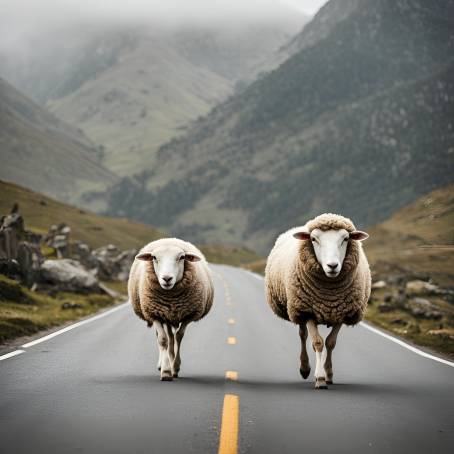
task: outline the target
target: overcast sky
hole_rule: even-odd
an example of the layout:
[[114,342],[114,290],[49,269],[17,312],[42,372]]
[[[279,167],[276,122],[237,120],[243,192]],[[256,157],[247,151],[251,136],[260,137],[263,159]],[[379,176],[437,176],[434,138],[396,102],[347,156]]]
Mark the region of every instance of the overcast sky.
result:
[[240,19],[246,17],[272,17],[285,7],[308,14],[313,15],[326,0],[0,0],[1,22],[29,25],[39,22],[50,23],[56,22],[65,23],[77,19],[89,20],[110,19],[122,20],[149,19],[172,21],[210,20],[222,18]]

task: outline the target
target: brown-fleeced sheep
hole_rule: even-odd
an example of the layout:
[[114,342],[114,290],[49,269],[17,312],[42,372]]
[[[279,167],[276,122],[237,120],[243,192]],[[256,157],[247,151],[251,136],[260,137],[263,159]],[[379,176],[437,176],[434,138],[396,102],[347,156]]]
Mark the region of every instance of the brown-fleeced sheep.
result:
[[161,372],[161,380],[169,381],[178,376],[181,363],[180,352],[181,342],[187,325],[204,317],[212,307],[214,292],[211,274],[204,256],[195,246],[188,242],[174,238],[167,238],[151,242],[142,249],[137,256],[131,268],[128,285],[129,299],[136,314],[151,326],[155,326],[157,334],[159,353],[158,367]]
[[[342,216],[329,213],[318,216],[301,227],[294,228],[279,236],[268,258],[265,273],[265,282],[267,301],[272,310],[280,317],[299,325],[299,331],[302,344],[300,373],[306,379],[311,371],[306,348],[308,330],[316,353],[315,388],[325,388],[333,381],[332,352],[336,343],[337,336],[342,324],[354,325],[362,319],[366,310],[371,288],[371,278],[369,266],[360,241],[368,237],[367,233],[357,230],[351,220]],[[333,327],[325,342],[318,331],[319,323]],[[326,345],[326,360],[322,365],[322,352]]]

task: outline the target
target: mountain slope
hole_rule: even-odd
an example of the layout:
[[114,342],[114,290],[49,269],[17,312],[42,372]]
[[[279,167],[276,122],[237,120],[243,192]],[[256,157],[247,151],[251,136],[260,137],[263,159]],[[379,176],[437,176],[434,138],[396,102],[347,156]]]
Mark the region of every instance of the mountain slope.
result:
[[2,162],[0,169],[0,178],[16,182],[33,189],[56,196],[63,200],[73,201],[78,199],[81,193],[89,188],[100,190],[116,181],[116,177],[101,165],[97,150],[82,133],[62,122],[19,92],[0,78],[0,155]]
[[152,166],[155,152],[160,145],[179,135],[190,122],[203,115],[234,92],[236,84],[249,77],[257,63],[265,59],[286,42],[300,29],[304,16],[283,5],[276,4],[275,18],[240,18],[236,21],[218,21],[212,24],[187,22],[184,26],[173,27],[155,23],[132,25],[107,25],[99,27],[77,25],[74,30],[58,30],[59,40],[52,39],[53,35],[36,38],[37,45],[21,54],[10,55],[10,50],[0,48],[0,55],[4,61],[0,73],[47,107],[58,117],[82,129],[93,142],[103,147],[106,167],[119,174],[127,175]]
[[[264,252],[278,232],[300,223],[322,211],[337,211],[353,217],[359,226],[372,225],[387,217],[395,210],[430,190],[453,181],[454,132],[451,123],[454,116],[454,42],[453,1],[438,3],[428,8],[423,1],[362,0],[347,18],[337,23],[327,35],[299,52],[274,71],[211,112],[209,116],[197,122],[187,135],[162,147],[153,170],[137,178],[124,181],[112,192],[109,212],[129,215],[145,221],[153,219],[156,224],[193,238],[223,239],[229,242],[247,243]],[[134,200],[147,200],[146,210],[143,203],[134,204]]]
[[0,180],[0,192],[2,196],[0,200],[0,216],[8,213],[14,203],[18,203],[20,213],[23,215],[26,229],[42,234],[47,233],[51,225],[57,225],[63,222],[71,226],[71,241],[79,240],[87,243],[92,248],[97,248],[109,244],[113,244],[122,249],[140,248],[146,243],[163,236],[162,232],[150,226],[123,219],[117,219],[101,216],[58,201],[15,184]]

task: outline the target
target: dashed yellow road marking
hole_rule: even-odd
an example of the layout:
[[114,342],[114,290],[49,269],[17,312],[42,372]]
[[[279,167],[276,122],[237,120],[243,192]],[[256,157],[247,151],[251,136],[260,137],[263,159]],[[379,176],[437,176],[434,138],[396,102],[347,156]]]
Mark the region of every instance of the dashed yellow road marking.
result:
[[230,380],[237,381],[238,379],[238,373],[235,371],[226,371],[225,376],[225,378]]
[[228,324],[231,325],[235,324],[235,319],[233,318],[229,318],[228,320]]
[[231,394],[226,394],[224,397],[222,417],[220,438],[218,454],[237,454],[238,450],[238,438],[239,404],[239,396]]
[[234,336],[230,336],[229,338],[228,336],[227,343],[230,345],[235,345],[236,343],[237,342],[235,337]]

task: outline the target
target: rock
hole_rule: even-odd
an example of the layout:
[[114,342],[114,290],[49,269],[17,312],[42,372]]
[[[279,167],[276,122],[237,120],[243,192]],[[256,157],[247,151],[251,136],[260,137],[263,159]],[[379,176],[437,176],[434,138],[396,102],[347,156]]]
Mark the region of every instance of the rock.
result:
[[58,258],[65,258],[69,257],[71,253],[70,248],[70,238],[71,228],[64,223],[60,223],[59,225],[52,225],[50,228],[48,233],[45,238],[45,244],[55,249]]
[[121,251],[113,245],[109,245],[97,249],[92,252],[92,255],[97,263],[97,276],[102,280],[107,280],[126,281],[128,278],[130,269],[136,254],[136,250]]
[[418,298],[413,298],[411,301],[411,303],[428,307],[432,307],[432,305],[429,300],[423,298],[417,297]]
[[43,263],[44,259],[39,246],[31,243],[25,242],[21,242],[18,247],[17,260],[19,264],[21,272],[21,280],[27,287],[31,287],[36,281],[38,276],[41,265]]
[[372,290],[381,289],[387,287],[387,283],[383,280],[379,280],[381,281],[374,282],[371,287]]
[[83,308],[83,305],[78,303],[70,302],[65,302],[61,305],[61,309],[65,310],[70,309],[78,309]]
[[409,301],[407,305],[412,315],[416,317],[421,318],[433,320],[440,320],[444,315],[442,311],[440,311],[438,307],[433,305],[429,300],[423,298],[414,298],[410,301]]
[[417,295],[438,294],[438,288],[437,286],[421,280],[414,280],[406,282],[406,293],[409,295]]
[[400,318],[394,318],[396,319],[392,319],[391,322],[393,324],[403,326],[405,326],[409,323],[405,320]]
[[451,330],[443,329],[439,329],[437,330],[431,330],[427,331],[427,335],[431,336],[435,336],[439,337],[443,339],[449,339],[454,340],[454,332]]
[[388,294],[384,295],[384,302],[389,303],[393,301],[393,299],[394,299],[392,294]]
[[417,307],[412,306],[414,307],[410,307],[410,313],[414,316],[418,318],[423,318],[429,320],[438,320],[442,319],[443,315],[443,313],[431,307],[427,308],[423,306]]
[[387,303],[380,303],[378,307],[379,312],[384,313],[386,313],[394,311],[395,309],[391,304]]
[[63,259],[59,260],[47,260],[42,264],[39,275],[39,280],[41,284],[53,286],[53,290],[80,293],[100,293],[101,291],[98,280],[77,261],[70,259]]

